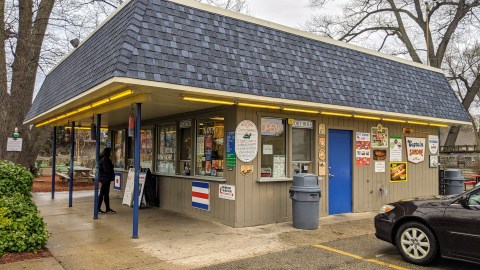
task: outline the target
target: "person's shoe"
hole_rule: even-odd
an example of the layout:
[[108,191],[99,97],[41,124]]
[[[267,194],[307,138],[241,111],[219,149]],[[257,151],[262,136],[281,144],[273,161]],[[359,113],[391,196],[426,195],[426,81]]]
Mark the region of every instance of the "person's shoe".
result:
[[117,212],[112,209],[108,209],[107,208],[106,213],[112,213],[113,214]]
[[106,212],[100,209],[98,209],[98,213],[103,214],[107,213]]

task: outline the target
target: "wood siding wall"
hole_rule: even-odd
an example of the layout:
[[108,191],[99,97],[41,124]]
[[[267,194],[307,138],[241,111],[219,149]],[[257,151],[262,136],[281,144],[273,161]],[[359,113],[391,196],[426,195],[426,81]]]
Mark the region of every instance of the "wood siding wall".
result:
[[[314,148],[315,174],[318,174],[318,125],[322,123],[326,125],[327,145],[327,154],[328,152],[328,129],[352,130],[352,188],[353,212],[377,211],[383,204],[395,201],[403,198],[416,196],[438,194],[438,168],[429,168],[429,161],[428,139],[425,151],[425,161],[419,164],[408,163],[408,182],[390,183],[389,178],[389,156],[390,152],[387,148],[387,157],[385,161],[386,173],[374,173],[373,150],[371,165],[362,167],[355,166],[355,132],[371,132],[371,128],[380,124],[389,129],[389,136],[397,136],[402,137],[403,141],[402,153],[403,161],[407,161],[405,136],[428,138],[428,134],[433,135],[438,135],[438,128],[426,126],[405,124],[372,120],[363,120],[343,117],[315,116],[304,114],[281,114],[266,110],[243,107],[237,107],[237,124],[243,120],[250,120],[256,124],[259,130],[261,117],[291,118],[305,120],[314,120],[315,130]],[[258,182],[260,175],[260,169],[261,143],[259,138],[259,146],[257,158],[250,163],[243,163],[237,160],[236,190],[237,195],[236,206],[236,227],[258,225],[291,220],[291,201],[288,192],[291,185],[290,181],[268,182]],[[322,196],[320,202],[320,216],[328,215],[328,177],[320,177],[320,186],[322,190]],[[291,129],[289,125],[287,135],[287,176],[292,176],[291,167]],[[254,164],[254,173],[250,176],[243,176],[240,172],[241,164]],[[403,134],[402,127],[413,128],[416,132],[412,134]],[[388,192],[385,197],[380,191],[380,187],[385,187]],[[328,154],[327,155],[327,168],[328,166]]]

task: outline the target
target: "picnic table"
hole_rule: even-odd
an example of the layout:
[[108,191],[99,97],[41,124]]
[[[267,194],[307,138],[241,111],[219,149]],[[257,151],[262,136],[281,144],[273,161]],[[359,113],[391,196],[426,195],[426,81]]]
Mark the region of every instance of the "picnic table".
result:
[[[83,181],[81,182],[87,181],[85,182],[93,181],[95,176],[91,174],[91,169],[86,167],[80,166],[74,166],[73,169],[73,181],[76,182]],[[64,182],[68,181],[70,178],[70,167],[66,172],[58,171],[56,173],[60,178],[61,181]]]

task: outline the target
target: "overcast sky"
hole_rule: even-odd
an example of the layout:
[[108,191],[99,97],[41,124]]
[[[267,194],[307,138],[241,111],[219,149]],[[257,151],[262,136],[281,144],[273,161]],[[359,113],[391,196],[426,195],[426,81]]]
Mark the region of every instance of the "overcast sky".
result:
[[[291,27],[299,28],[304,25],[313,13],[312,9],[308,7],[309,0],[247,0],[249,7],[252,11],[252,16],[256,17]],[[340,8],[338,6],[339,1],[330,1],[332,2],[323,9],[322,12],[327,12],[331,14],[340,12]]]

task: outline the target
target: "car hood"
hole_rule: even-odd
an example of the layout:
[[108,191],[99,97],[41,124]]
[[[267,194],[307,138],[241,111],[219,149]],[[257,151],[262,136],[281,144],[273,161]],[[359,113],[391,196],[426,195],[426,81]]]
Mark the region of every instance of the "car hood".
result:
[[445,201],[445,200],[449,201],[459,195],[435,195],[433,196],[425,196],[408,198],[400,200],[399,202],[409,202],[416,201],[420,202],[433,201],[431,202],[440,201]]

